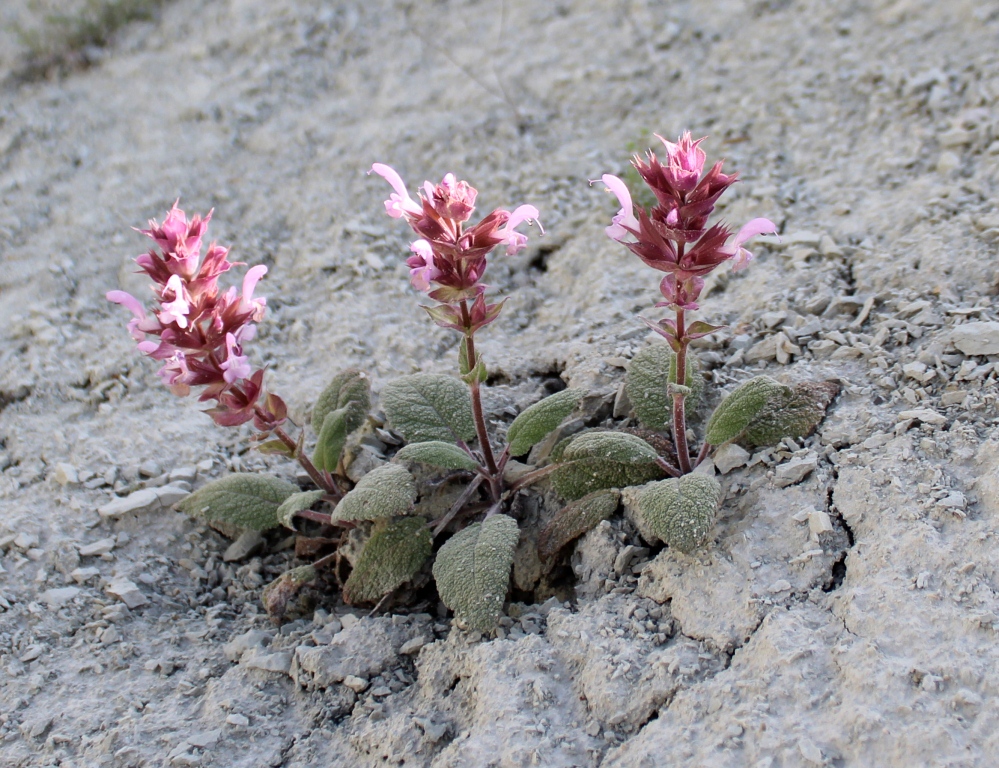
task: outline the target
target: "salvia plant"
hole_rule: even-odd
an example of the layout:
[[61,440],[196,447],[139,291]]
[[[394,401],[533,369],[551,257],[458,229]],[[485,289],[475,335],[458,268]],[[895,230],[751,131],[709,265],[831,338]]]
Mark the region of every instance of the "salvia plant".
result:
[[346,603],[379,603],[430,569],[441,599],[467,628],[487,631],[495,625],[507,595],[515,552],[525,539],[512,500],[519,490],[544,480],[566,504],[528,537],[548,569],[572,541],[618,510],[623,489],[636,486],[642,533],[687,553],[709,539],[722,492],[712,473],[697,470],[714,449],[731,442],[762,446],[809,433],[836,392],[828,383],[787,386],[762,375],[744,382],[721,401],[707,421],[699,449],[693,450],[687,407],[703,396],[704,382],[690,353],[690,343],[722,328],[699,320],[689,322],[709,274],[726,262],[741,270],[753,257],[744,244],[755,235],[777,234],[772,221],[755,218],[734,234],[724,224],[707,225],[718,198],[737,180],[717,163],[705,172],[705,154],[687,132],[675,144],[665,140],[664,160],[650,152],[632,163],[656,200],[649,208],[634,205],[626,182],[608,173],[601,180],[622,206],[606,233],[664,275],[660,284],[667,319],[645,322],[666,340],[638,352],[630,363],[626,388],[642,430],[586,430],[551,444],[558,429],[579,406],[586,392],[567,388],[525,409],[509,426],[502,444],[488,433],[481,399],[488,369],[476,346],[476,334],[500,316],[505,300],[491,300],[483,280],[491,254],[500,249],[512,255],[528,245],[520,225],[541,225],[534,205],[494,210],[473,224],[477,190],[449,173],[437,185],[426,181],[412,197],[397,171],[378,162],[370,169],[392,186],[385,213],[406,223],[415,234],[407,262],[413,287],[432,302],[422,306],[431,321],[460,335],[455,376],[419,372],[387,382],[379,396],[389,426],[405,441],[392,460],[350,480],[351,448],[372,425],[370,383],[362,371],[348,370],[337,374],[311,407],[311,434],[291,421],[285,401],[265,387],[265,370],[253,368],[245,351],[266,311],[266,300],[254,292],[267,267],[254,265],[245,272],[241,288],[220,289],[219,278],[235,266],[228,249],[212,242],[202,256],[202,243],[212,214],[188,218],[175,204],[164,220],[142,231],[155,245],[135,262],[152,281],[153,309],[124,291],[109,291],[107,298],[133,313],[128,328],[141,353],[162,363],[158,375],[174,395],[187,396],[197,387],[212,419],[222,427],[252,423],[257,450],[297,461],[315,487],[307,490],[269,474],[235,473],[204,485],[177,506],[229,535],[284,526],[298,533],[297,553],[321,555],[311,563],[288,571],[265,588],[262,601],[277,621],[300,589],[330,566]]

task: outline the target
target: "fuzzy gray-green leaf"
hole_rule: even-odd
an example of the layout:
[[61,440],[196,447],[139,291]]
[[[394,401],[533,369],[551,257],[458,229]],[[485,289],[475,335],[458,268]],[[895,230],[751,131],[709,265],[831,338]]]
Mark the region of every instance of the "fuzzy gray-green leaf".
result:
[[393,520],[378,520],[343,589],[344,600],[351,604],[376,601],[412,578],[420,569],[432,553],[432,536],[425,519],[418,517],[409,517]]
[[662,477],[664,473],[655,462],[658,457],[654,448],[640,438],[626,433],[614,432],[588,432],[575,437],[559,454],[559,467],[550,475],[553,488],[563,497],[570,500],[578,499],[597,490],[641,484]]
[[705,542],[712,529],[721,496],[721,487],[713,477],[697,473],[648,484],[641,494],[638,502],[640,513],[653,533],[674,549],[688,553]]
[[362,478],[355,487],[340,500],[334,513],[336,519],[347,521],[368,520],[405,515],[410,511],[416,499],[417,493],[415,482],[410,474],[404,467],[394,464],[386,464],[372,470]]
[[361,426],[370,407],[370,383],[365,373],[352,369],[337,374],[328,386],[320,395],[313,408],[312,417],[313,430],[319,434],[329,413],[338,409],[348,408],[345,417],[345,427],[348,435]]
[[192,516],[211,522],[217,521],[245,529],[264,530],[278,526],[277,510],[284,501],[300,490],[297,486],[273,476],[264,474],[237,473],[213,481],[194,492],[176,505],[178,509]]
[[500,615],[508,587],[514,552],[519,539],[519,529],[515,520],[507,515],[497,514],[480,523],[476,523],[462,530],[442,546],[437,555],[433,568],[433,573],[441,600],[455,612],[456,617],[471,629],[486,632],[494,627]]
[[[640,350],[629,362],[626,381],[626,392],[638,419],[648,429],[663,431],[670,429],[672,424],[672,399],[667,392],[667,384],[676,382],[676,356],[666,344],[654,343]],[[696,362],[694,357],[688,353],[685,385],[692,389],[692,393],[686,400],[688,407],[695,407],[703,379],[696,374]]]
[[517,416],[508,429],[507,437],[511,456],[520,456],[527,453],[535,444],[539,442],[560,425],[563,420],[577,407],[585,392],[581,389],[576,388],[564,390],[548,397],[530,406]]
[[447,442],[472,440],[475,436],[471,399],[466,386],[458,379],[449,376],[436,374],[413,374],[394,380],[385,386],[381,394],[381,402],[392,426],[410,443],[422,442],[434,440]]
[[769,403],[778,403],[791,395],[791,388],[765,376],[757,376],[746,381],[730,393],[717,407],[707,423],[705,439],[709,444],[718,445],[738,438]]
[[407,445],[398,451],[395,458],[400,460],[417,462],[445,469],[474,471],[479,464],[459,447],[453,444],[440,441],[429,441]]
[[550,560],[556,556],[560,550],[575,539],[593,528],[603,520],[608,519],[617,508],[620,500],[620,492],[615,489],[607,489],[591,493],[569,504],[560,510],[538,536],[538,553],[542,560]]
[[319,469],[335,472],[343,449],[350,431],[349,424],[354,404],[336,409],[327,413],[320,429],[312,459],[313,464]]
[[321,490],[294,493],[286,499],[278,508],[276,512],[276,517],[279,524],[291,529],[296,530],[293,521],[296,514],[300,512],[308,509],[325,495],[325,491]]
[[798,438],[805,437],[812,432],[825,415],[826,410],[841,388],[835,380],[822,382],[804,382],[794,385],[786,397],[776,398],[768,402],[747,427],[742,436],[742,441],[752,446],[766,446],[775,444],[785,437]]

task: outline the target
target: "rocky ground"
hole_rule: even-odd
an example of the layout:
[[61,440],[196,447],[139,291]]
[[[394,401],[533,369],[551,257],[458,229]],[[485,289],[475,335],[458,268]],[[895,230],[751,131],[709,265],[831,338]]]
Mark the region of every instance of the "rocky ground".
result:
[[[20,76],[27,50],[8,29],[2,35],[0,136],[0,764],[14,766],[805,766],[980,766],[995,758],[999,728],[999,438],[999,206],[999,13],[990,2],[768,0],[684,2],[298,2],[175,0],[154,21],[131,23],[82,67],[30,80]],[[495,383],[486,406],[498,430],[556,376],[614,404],[628,358],[650,341],[634,315],[653,304],[657,277],[601,232],[616,206],[586,180],[621,170],[654,131],[671,137],[688,128],[743,176],[721,213],[733,223],[764,215],[781,224],[783,244],[759,248],[751,270],[715,282],[703,315],[730,328],[698,351],[708,378],[724,388],[761,371],[788,381],[836,379],[843,388],[817,435],[723,465],[726,497],[711,545],[689,557],[645,546],[625,517],[603,523],[576,546],[574,600],[510,604],[495,638],[456,630],[432,600],[373,617],[320,593],[315,613],[275,629],[259,607],[259,589],[291,559],[275,538],[269,551],[226,562],[227,541],[168,508],[205,478],[277,464],[248,450],[245,433],[215,427],[193,401],[170,398],[124,331],[124,313],[102,300],[106,289],[144,290],[129,261],[146,246],[130,228],[163,215],[177,196],[189,212],[215,208],[214,235],[246,262],[266,264],[269,312],[252,352],[300,418],[333,372],[352,365],[370,371],[376,390],[399,373],[453,368],[455,336],[429,326],[406,280],[404,228],[383,216],[384,183],[363,174],[374,160],[393,164],[411,184],[453,170],[479,187],[481,207],[537,204],[548,233],[517,258],[496,257],[489,282],[511,301],[481,340]],[[6,2],[2,23],[38,21],[39,3]],[[97,512],[118,496],[128,497],[112,515]]]

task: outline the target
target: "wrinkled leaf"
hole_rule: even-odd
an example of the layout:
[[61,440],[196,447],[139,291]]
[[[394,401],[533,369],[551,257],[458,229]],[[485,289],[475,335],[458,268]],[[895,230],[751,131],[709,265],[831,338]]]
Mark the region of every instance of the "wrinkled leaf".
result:
[[469,441],[476,437],[470,396],[466,387],[460,380],[449,376],[436,374],[414,374],[399,378],[386,385],[381,394],[381,401],[391,425],[410,443],[433,441],[452,442],[456,440]]
[[350,431],[349,426],[353,404],[328,412],[322,424],[312,458],[312,462],[318,469],[335,472]]
[[469,384],[477,382],[481,383],[488,379],[488,372],[480,353],[476,353],[476,359],[474,367],[469,365],[467,353],[467,347],[464,341],[459,344],[459,370],[463,381]]
[[410,511],[417,497],[417,491],[414,479],[404,467],[394,464],[385,464],[374,469],[364,476],[353,489],[344,496],[337,505],[334,514],[335,519],[347,521],[366,520],[405,515]]
[[769,401],[746,428],[742,436],[742,441],[752,446],[766,446],[775,444],[785,437],[799,438],[808,436],[823,418],[829,405],[839,392],[840,385],[834,381],[804,382],[794,385],[786,396]]
[[620,499],[620,492],[615,489],[608,489],[594,492],[572,502],[560,510],[546,527],[540,533],[538,539],[538,553],[542,560],[551,560],[567,545],[575,539],[593,528],[603,520],[608,519],[617,509]]
[[276,512],[277,520],[279,524],[291,529],[296,530],[293,521],[296,514],[309,508],[323,497],[326,491],[320,490],[315,490],[296,493],[287,498],[278,508]]
[[306,565],[289,570],[282,574],[263,589],[261,599],[268,616],[276,623],[280,623],[286,612],[288,603],[298,592],[305,585],[317,579],[316,569],[310,565]]
[[278,526],[277,510],[284,501],[300,490],[297,486],[271,475],[244,473],[237,473],[210,482],[178,503],[175,507],[193,517],[197,517],[209,522],[218,521],[245,529],[264,530]]
[[441,599],[469,629],[485,632],[494,628],[501,612],[508,588],[513,556],[520,534],[516,521],[507,515],[497,514],[480,523],[476,523],[462,530],[445,543],[438,552],[433,568],[433,573]]
[[399,460],[412,461],[446,469],[474,471],[478,467],[478,463],[464,451],[456,445],[440,441],[429,441],[407,445],[398,451],[395,458]]
[[639,497],[639,511],[653,533],[672,548],[688,553],[705,542],[712,529],[721,496],[721,486],[712,476],[695,473],[648,484]]
[[392,520],[379,520],[375,525],[343,589],[344,600],[350,604],[376,601],[412,578],[421,568],[432,552],[432,536],[425,519],[416,517],[409,517]]
[[707,424],[705,439],[710,444],[717,445],[737,439],[751,423],[769,403],[777,403],[790,396],[792,389],[766,376],[758,376],[750,379],[740,385],[723,399],[712,414]]
[[507,435],[511,456],[520,456],[527,453],[534,445],[542,440],[561,424],[563,420],[575,410],[585,393],[582,389],[574,388],[564,390],[548,397],[530,406],[517,416],[510,426]]
[[290,448],[281,440],[275,439],[260,443],[256,447],[257,451],[262,454],[271,455],[282,455],[290,458],[294,457],[294,450]]
[[563,497],[570,500],[578,499],[597,490],[640,484],[662,477],[664,473],[655,462],[658,457],[655,449],[639,437],[622,432],[590,432],[576,436],[559,452],[559,467],[550,475],[553,488]]
[[345,423],[346,433],[350,434],[362,425],[370,408],[370,383],[365,373],[352,369],[337,374],[328,386],[320,395],[313,408],[312,417],[312,428],[318,435],[322,429],[328,414],[336,410],[346,408]]
[[[638,352],[629,363],[626,381],[626,393],[640,422],[648,429],[668,431],[672,424],[672,399],[667,392],[667,384],[676,382],[676,356],[669,347],[660,343],[653,343]],[[696,374],[696,362],[694,357],[688,353],[685,385],[692,389],[692,395],[686,399],[687,406],[694,407],[703,384],[702,377]]]

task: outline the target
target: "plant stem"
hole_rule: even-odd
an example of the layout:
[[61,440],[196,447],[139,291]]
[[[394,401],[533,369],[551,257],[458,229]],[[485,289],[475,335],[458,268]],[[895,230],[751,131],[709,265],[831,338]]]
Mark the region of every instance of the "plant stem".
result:
[[473,495],[481,483],[485,479],[481,476],[477,476],[468,484],[463,492],[450,509],[434,526],[432,533],[434,539],[448,525]]
[[707,457],[709,452],[712,447],[710,443],[704,442],[695,461],[694,466],[695,468],[701,464]]
[[544,467],[526,473],[509,485],[509,492],[514,492],[534,482],[543,478],[558,468],[558,464],[551,464]]
[[676,478],[681,476],[681,472],[674,467],[662,457],[657,457],[656,463],[660,468],[670,476]]
[[332,480],[319,471],[304,453],[299,450],[296,442],[280,427],[273,427],[273,431],[276,437],[291,451],[293,455],[317,486],[333,496],[342,497],[340,490]]
[[[501,494],[501,476],[492,449],[489,439],[482,408],[480,386],[477,376],[472,376],[469,385],[472,403],[473,415],[478,441],[489,476],[490,492],[494,501],[499,499]],[[467,329],[464,338],[467,364],[470,370],[475,371],[477,367],[477,361],[474,343],[474,333],[470,330],[471,322],[467,302],[462,299],[461,306],[462,317]]]
[[[686,436],[685,417],[685,395],[681,392],[674,392],[672,396],[673,402],[673,424],[674,442],[681,474],[687,474],[692,470]],[[685,326],[685,314],[683,309],[676,309],[676,336],[679,348],[676,354],[676,385],[681,386],[686,386],[686,358],[687,344]]]

